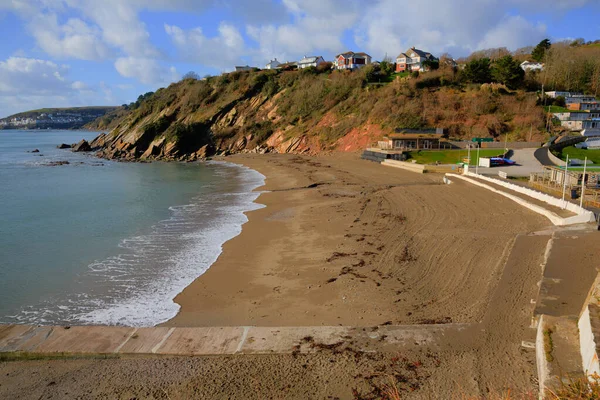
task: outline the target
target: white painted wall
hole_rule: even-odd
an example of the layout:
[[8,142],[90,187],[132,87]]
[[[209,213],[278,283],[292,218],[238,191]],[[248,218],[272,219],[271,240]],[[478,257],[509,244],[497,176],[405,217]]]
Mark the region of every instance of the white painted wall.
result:
[[590,318],[589,307],[586,307],[578,322],[580,345],[580,350],[582,358],[582,363],[584,371],[589,375],[596,374],[600,374],[600,366],[593,333]]
[[[528,196],[542,201],[546,203],[557,207],[564,208],[578,215],[584,217],[581,223],[591,222],[595,221],[594,214],[586,209],[567,201],[563,201],[560,199],[538,191],[504,181],[487,177],[482,175],[478,175],[471,173],[467,173],[467,175],[481,179],[507,188],[514,191],[524,194]],[[589,220],[585,220],[589,217]]]

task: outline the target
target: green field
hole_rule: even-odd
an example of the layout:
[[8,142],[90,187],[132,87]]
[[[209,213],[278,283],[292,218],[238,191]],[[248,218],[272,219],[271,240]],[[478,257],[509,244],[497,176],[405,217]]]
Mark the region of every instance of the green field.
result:
[[577,159],[584,160],[586,157],[594,163],[600,165],[600,150],[593,150],[579,149],[573,146],[570,146],[563,149],[559,157],[563,160],[566,160],[566,157],[568,154],[570,159]]
[[[408,160],[415,160],[419,164],[434,164],[437,162],[440,164],[456,164],[462,162],[462,160],[468,157],[468,150],[464,150],[448,150],[438,151],[434,150],[424,151],[414,151],[408,153]],[[501,155],[504,151],[501,149],[482,149],[479,153],[479,157],[492,157]],[[470,165],[475,165],[478,163],[477,150],[471,149],[471,160]]]
[[554,106],[547,106],[543,108],[547,111],[545,112],[555,113],[559,113],[570,112],[572,111],[564,107],[556,106],[552,105]]

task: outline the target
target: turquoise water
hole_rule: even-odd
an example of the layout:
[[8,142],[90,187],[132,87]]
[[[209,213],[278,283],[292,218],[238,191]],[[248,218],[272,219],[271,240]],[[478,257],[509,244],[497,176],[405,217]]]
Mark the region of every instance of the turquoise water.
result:
[[[263,183],[263,176],[252,170],[226,163],[189,164],[175,163],[120,163],[97,159],[91,155],[56,149],[57,144],[78,142],[81,138],[92,139],[97,133],[62,131],[0,131],[0,323],[77,324],[110,324],[134,326],[151,326],[168,320],[178,312],[178,306],[171,300],[213,263],[220,253],[222,244],[239,233],[246,218],[244,212],[258,207],[254,202],[258,194],[251,191]],[[49,166],[52,161],[69,161],[69,165]],[[37,148],[41,153],[28,153]]]

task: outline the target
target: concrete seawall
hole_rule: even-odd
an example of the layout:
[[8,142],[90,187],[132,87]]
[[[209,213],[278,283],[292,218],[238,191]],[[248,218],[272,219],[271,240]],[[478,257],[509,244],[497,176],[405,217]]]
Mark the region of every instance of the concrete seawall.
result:
[[[595,221],[595,217],[593,212],[586,210],[572,203],[566,202],[543,193],[495,179],[470,173],[464,175],[450,174],[446,174],[446,176],[463,180],[475,185],[492,191],[510,199],[527,208],[548,218],[555,226],[565,226],[570,225],[583,224]],[[566,203],[566,209],[577,215],[564,218],[545,208],[532,203],[522,198],[495,188],[477,180],[486,181],[543,202],[556,207],[561,207]]]
[[141,328],[98,326],[53,327],[47,326],[8,325],[0,326],[0,353],[12,352],[94,354],[152,354],[177,355],[267,354],[302,352],[307,353],[315,351],[321,346],[341,346],[347,343],[352,343],[353,348],[359,351],[371,351],[376,348],[381,349],[389,345],[395,347],[406,345],[434,345],[437,339],[452,331],[458,333],[469,326],[465,324],[445,324],[443,325],[420,325],[364,327],[229,327],[175,328],[163,327]]

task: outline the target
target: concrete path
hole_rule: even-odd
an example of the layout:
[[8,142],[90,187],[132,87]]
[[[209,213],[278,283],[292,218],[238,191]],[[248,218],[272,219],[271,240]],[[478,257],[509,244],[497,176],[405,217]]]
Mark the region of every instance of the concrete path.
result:
[[377,349],[384,352],[388,345],[392,350],[407,345],[426,345],[435,348],[437,339],[453,333],[457,335],[470,326],[465,324],[445,324],[443,325],[425,325],[362,327],[229,327],[175,328],[163,327],[139,328],[96,326],[58,327],[41,326],[9,325],[0,326],[0,352],[113,354],[211,355],[238,354],[262,354],[309,353],[324,348],[343,348],[350,346],[357,351],[368,352]]
[[551,160],[549,156],[549,151],[550,151],[548,147],[543,147],[536,150],[535,149],[534,155],[538,162],[544,166],[555,166],[555,165]]
[[[506,172],[509,176],[522,177],[528,177],[532,173],[543,172],[543,164],[536,158],[535,154],[538,149],[532,148],[528,149],[522,149],[514,150],[511,159],[518,165],[488,168],[479,168],[479,173],[486,175],[492,175],[497,176],[499,171]],[[474,170],[474,168],[470,166],[470,170]]]

